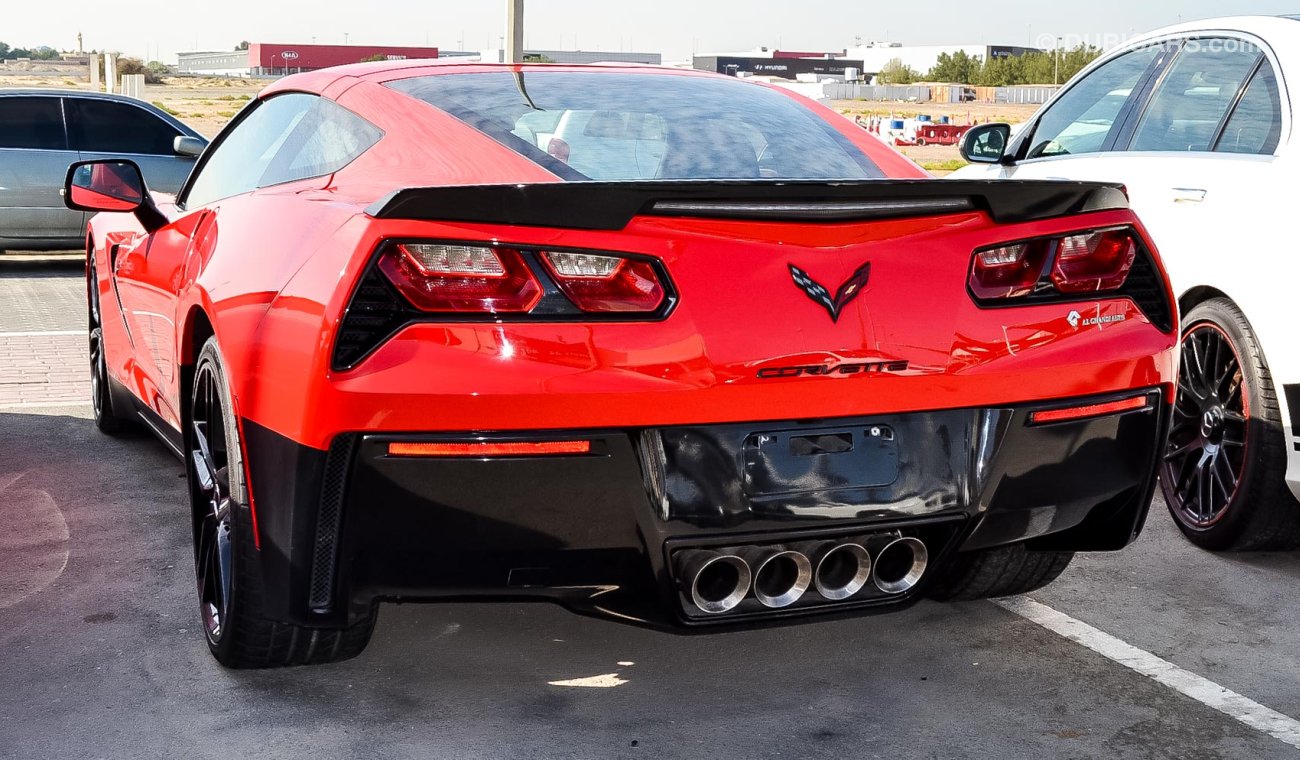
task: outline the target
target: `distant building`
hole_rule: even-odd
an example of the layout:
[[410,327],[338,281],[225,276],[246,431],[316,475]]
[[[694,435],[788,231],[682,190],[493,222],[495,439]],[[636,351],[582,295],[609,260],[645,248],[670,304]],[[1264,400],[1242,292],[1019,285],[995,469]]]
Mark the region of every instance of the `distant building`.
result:
[[[526,61],[531,59],[566,64],[584,64],[606,62],[613,62],[658,65],[662,64],[662,57],[661,53],[635,52],[546,50],[524,50],[523,54]],[[485,63],[504,62],[505,54],[502,49],[480,51],[480,60]]]
[[439,50],[435,47],[372,46],[356,45],[301,45],[270,43],[251,43],[247,51],[192,52],[178,53],[178,71],[182,73],[222,76],[278,76],[359,62],[379,56],[391,60],[438,58]]
[[181,73],[200,74],[214,76],[249,76],[251,72],[248,51],[219,51],[178,52],[178,63],[177,70]]
[[846,69],[862,69],[862,61],[846,57],[841,53],[803,53],[760,48],[754,51],[700,55],[693,57],[693,68],[735,76],[769,76],[792,80],[803,78],[845,78]]
[[896,43],[877,42],[847,49],[844,56],[862,61],[862,71],[869,76],[879,73],[891,60],[897,59],[923,76],[935,66],[941,54],[953,55],[959,51],[986,61],[991,59],[1018,56],[1031,52],[1042,52],[1037,48],[1009,45],[966,44],[962,45],[903,45]]

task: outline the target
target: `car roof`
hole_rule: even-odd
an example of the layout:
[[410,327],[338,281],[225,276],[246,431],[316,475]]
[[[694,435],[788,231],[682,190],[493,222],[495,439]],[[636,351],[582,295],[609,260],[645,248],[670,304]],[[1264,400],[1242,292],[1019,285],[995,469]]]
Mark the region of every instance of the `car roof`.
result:
[[18,96],[57,97],[84,100],[97,100],[121,103],[146,110],[189,136],[204,137],[188,125],[150,103],[139,99],[123,95],[97,92],[49,88],[0,88],[0,98]]
[[469,62],[458,59],[405,59],[351,64],[286,76],[261,91],[259,97],[286,91],[304,91],[331,96],[362,80],[380,83],[426,75],[444,75],[501,71],[511,72],[552,71],[584,72],[613,71],[644,75],[698,76],[733,79],[713,72],[664,66],[620,62],[575,64],[557,63],[524,63],[516,64]]
[[0,96],[52,96],[89,99],[107,100],[137,104],[143,101],[123,95],[99,92],[52,88],[0,88]]
[[1296,23],[1300,16],[1243,15],[1235,16],[1214,17],[1181,23],[1159,28],[1125,41],[1124,48],[1149,39],[1154,39],[1173,35],[1212,31],[1233,31],[1251,34],[1274,43],[1285,41],[1300,40],[1300,24]]

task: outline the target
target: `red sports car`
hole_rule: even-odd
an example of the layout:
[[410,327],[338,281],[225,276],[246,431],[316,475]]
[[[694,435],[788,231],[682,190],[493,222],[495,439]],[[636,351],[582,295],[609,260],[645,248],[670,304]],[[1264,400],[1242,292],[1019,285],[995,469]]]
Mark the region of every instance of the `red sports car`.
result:
[[68,205],[96,212],[86,238],[96,424],[110,434],[137,422],[152,430],[186,463],[200,605],[208,646],[223,665],[248,667],[330,662],[358,654],[370,638],[379,602],[457,598],[551,600],[580,612],[677,631],[709,631],[902,608],[922,596],[966,599],[1028,591],[1056,578],[1076,551],[1120,549],[1134,539],[1148,511],[1176,373],[1175,306],[1157,255],[1119,186],[1087,183],[938,181],[829,109],[778,88],[699,72],[626,66],[442,65],[416,61],[356,65],[283,78],[251,102],[212,144],[177,197],[150,195],[130,161],[79,163],[68,171]]

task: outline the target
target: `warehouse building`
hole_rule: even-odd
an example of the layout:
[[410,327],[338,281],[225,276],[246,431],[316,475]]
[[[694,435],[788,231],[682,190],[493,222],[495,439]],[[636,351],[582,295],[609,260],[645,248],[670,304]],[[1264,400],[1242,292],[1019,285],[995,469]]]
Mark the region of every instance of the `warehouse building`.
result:
[[247,50],[228,52],[190,52],[178,54],[178,71],[182,73],[216,76],[279,76],[379,58],[395,60],[439,58],[439,49],[434,47],[375,46],[359,45],[304,45],[269,43],[252,43]]
[[[523,61],[536,61],[566,64],[584,64],[610,62],[659,65],[663,62],[661,53],[597,51],[552,50],[524,50]],[[500,63],[506,61],[503,49],[483,50],[480,54],[480,61]]]
[[795,53],[762,48],[748,53],[728,53],[694,56],[692,66],[696,69],[736,76],[766,76],[795,80],[801,77],[830,78],[844,78],[848,69],[862,70],[862,61],[844,57],[843,54],[821,53]]

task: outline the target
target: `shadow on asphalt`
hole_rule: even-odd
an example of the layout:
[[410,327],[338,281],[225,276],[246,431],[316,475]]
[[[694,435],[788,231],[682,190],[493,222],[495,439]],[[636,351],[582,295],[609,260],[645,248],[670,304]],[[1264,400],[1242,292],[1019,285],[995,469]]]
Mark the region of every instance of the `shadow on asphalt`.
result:
[[60,278],[81,274],[85,269],[85,255],[77,252],[63,253],[18,253],[6,252],[0,254],[0,279],[13,277],[24,278]]

